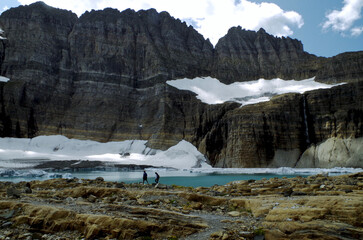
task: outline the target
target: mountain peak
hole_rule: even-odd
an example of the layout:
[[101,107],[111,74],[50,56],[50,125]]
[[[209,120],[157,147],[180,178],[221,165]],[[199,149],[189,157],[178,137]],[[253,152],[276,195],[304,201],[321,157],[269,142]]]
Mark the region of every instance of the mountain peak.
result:
[[47,7],[51,7],[42,1],[38,1],[36,2],[29,5],[30,6],[36,6]]
[[[10,18],[23,18],[28,19],[35,18],[38,16],[40,16],[48,18],[59,19],[63,18],[63,21],[67,21],[69,20],[73,21],[77,18],[76,14],[70,11],[62,9],[52,7],[41,1],[39,1],[28,5],[21,6],[14,8],[9,8],[11,9],[5,11],[0,15],[1,17]],[[37,16],[36,16],[32,13],[38,13]]]
[[264,28],[260,28],[257,32],[257,33],[262,34],[267,34],[267,33]]

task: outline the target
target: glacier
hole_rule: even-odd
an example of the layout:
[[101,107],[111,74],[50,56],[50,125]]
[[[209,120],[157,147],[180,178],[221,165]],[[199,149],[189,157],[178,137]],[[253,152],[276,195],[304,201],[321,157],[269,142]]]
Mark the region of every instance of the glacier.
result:
[[197,150],[192,144],[184,140],[164,151],[148,148],[146,145],[147,141],[139,140],[131,140],[116,142],[101,143],[96,141],[72,139],[59,135],[51,136],[39,136],[31,139],[23,138],[0,138],[0,177],[39,177],[49,174],[42,170],[32,169],[37,165],[45,161],[63,161],[68,160],[91,161],[100,161],[111,164],[110,166],[117,164],[127,165],[128,164],[154,166],[147,169],[150,171],[164,171],[163,176],[171,175],[174,176],[193,176],[200,174],[266,174],[289,175],[308,175],[321,173],[332,175],[361,172],[363,169],[359,168],[291,168],[287,167],[273,168],[214,168],[209,165],[207,160],[204,155]]
[[242,82],[236,82],[228,85],[221,83],[218,79],[210,77],[199,77],[192,79],[187,78],[167,81],[167,84],[181,90],[186,90],[191,91],[197,94],[197,98],[203,102],[209,104],[219,104],[230,101],[239,103],[243,106],[256,103],[268,101],[274,96],[276,95],[288,93],[303,93],[307,91],[319,89],[325,89],[344,84],[346,83],[332,84],[326,84],[315,81],[315,77],[303,80],[284,80],[277,78],[269,80],[264,79]]
[[113,142],[101,143],[96,141],[71,139],[61,135],[54,135],[52,136],[39,136],[31,139],[21,138],[0,138],[0,168],[31,168],[45,161],[58,160],[76,160],[101,161],[116,164],[124,164],[151,165],[157,167],[187,168],[200,167],[211,168],[206,159],[192,144],[184,140],[164,151],[153,149],[146,146],[147,141],[141,140],[129,140],[117,142]]

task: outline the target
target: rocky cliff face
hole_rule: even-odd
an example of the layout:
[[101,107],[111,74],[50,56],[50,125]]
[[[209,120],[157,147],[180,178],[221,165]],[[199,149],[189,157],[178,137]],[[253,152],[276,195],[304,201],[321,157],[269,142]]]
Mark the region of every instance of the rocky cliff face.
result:
[[[0,40],[0,75],[12,79],[6,83],[0,82],[0,137],[31,137],[41,135],[60,134],[73,138],[107,141],[133,139],[147,139],[152,147],[165,149],[184,139],[191,142],[210,158],[213,165],[226,167],[295,166],[300,156],[307,148],[333,137],[362,137],[362,96],[361,92],[362,66],[362,52],[342,54],[332,58],[319,58],[304,51],[300,41],[288,38],[276,38],[268,34],[262,29],[256,33],[233,27],[218,43],[215,48],[191,27],[172,17],[167,12],[158,13],[154,10],[140,11],[126,10],[122,12],[112,9],[87,12],[78,18],[71,12],[53,8],[40,2],[8,10],[0,16],[0,26],[6,39]],[[239,104],[231,103],[216,105],[204,105],[190,92],[178,90],[166,84],[165,80],[188,77],[208,76],[216,77],[226,83],[263,78],[301,79],[316,76],[319,81],[330,82],[355,82],[334,89],[307,93],[303,95],[293,94],[277,97],[271,102],[239,108]]]
[[165,80],[180,77],[193,77],[205,74],[213,51],[213,46],[192,28],[171,17],[168,13],[158,13],[154,10],[136,12],[129,10],[121,12],[111,9],[87,12],[78,19],[73,13],[48,7],[42,2],[9,10],[0,16],[0,25],[5,31],[7,40],[2,41],[4,56],[1,63],[1,74],[11,78],[11,83],[2,86],[1,136],[30,137],[41,134],[61,134],[82,139],[87,138],[103,141],[140,138],[145,139],[163,138],[167,135],[166,147],[183,138],[184,127],[183,112],[171,108],[181,103],[170,103],[170,95],[178,96],[182,95],[189,99],[192,95],[188,93],[181,94],[165,84]]
[[339,82],[357,82],[363,80],[363,52],[346,52],[348,53],[343,53],[328,59],[324,61],[324,63],[317,73],[315,78],[319,81],[334,83]]
[[94,79],[110,81],[136,88],[152,87],[157,83],[162,83],[169,79],[197,76],[207,74],[208,62],[212,55],[213,48],[209,41],[205,41],[203,37],[193,29],[180,21],[173,18],[166,12],[158,13],[153,9],[145,11],[134,12],[133,10],[126,10],[122,13],[114,9],[104,9],[106,10],[87,12],[81,16],[75,25],[69,39],[72,67],[77,73],[77,81]]
[[303,47],[301,42],[295,39],[287,38],[277,38],[267,34],[262,28],[257,32],[244,30],[239,27],[233,27],[228,31],[227,35],[220,39],[216,46],[215,65],[215,71],[214,73],[217,78],[229,83],[240,81],[252,80],[262,78],[269,79],[278,77],[284,79],[305,79],[315,76],[321,60],[315,56],[307,53],[303,51]]
[[[39,130],[38,126],[38,122],[49,121],[49,115],[55,114],[59,114],[69,102],[69,97],[72,91],[71,86],[72,80],[63,59],[68,49],[68,41],[67,36],[72,30],[74,24],[77,19],[76,15],[70,12],[51,8],[42,3],[38,3],[25,7],[20,7],[4,12],[1,16],[1,28],[6,30],[6,39],[2,41],[4,55],[1,61],[1,75],[5,75],[12,80],[2,88],[2,104],[1,118],[9,120],[3,121],[2,132],[3,136],[31,137],[36,135]],[[45,114],[37,114],[42,111]]]
[[[355,84],[348,84],[326,90],[313,91],[302,94],[288,94],[275,97],[271,101],[234,109],[227,114],[212,127],[202,142],[201,148],[205,148],[209,158],[213,165],[223,167],[254,167],[265,166],[272,167],[287,166],[291,167],[302,166],[299,162],[300,156],[308,147],[314,147],[331,138],[348,139],[358,139],[362,137],[363,129],[362,121],[363,115],[363,81]],[[339,166],[347,166],[347,162],[352,156],[349,166],[353,167],[362,166],[361,150],[356,149],[354,145],[344,144],[342,146],[334,145],[324,151],[328,156],[310,156],[302,162],[314,161],[317,163],[306,164],[303,166],[326,167],[319,163],[324,158],[331,158],[332,149],[337,148],[333,151],[345,151],[351,157],[339,159]],[[337,162],[332,160],[330,167]]]

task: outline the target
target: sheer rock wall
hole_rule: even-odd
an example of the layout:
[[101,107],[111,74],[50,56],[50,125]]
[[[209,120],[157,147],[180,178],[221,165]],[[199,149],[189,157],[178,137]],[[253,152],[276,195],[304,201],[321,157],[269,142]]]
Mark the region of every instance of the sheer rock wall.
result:
[[[42,135],[61,134],[71,138],[90,139],[104,142],[131,139],[149,139],[149,145],[156,148],[165,149],[184,139],[194,144],[206,155],[214,166],[236,167],[295,166],[301,154],[313,144],[318,144],[332,137],[349,138],[362,138],[362,52],[344,53],[332,58],[323,58],[304,52],[302,43],[296,39],[272,37],[262,29],[257,32],[243,30],[239,27],[231,28],[225,37],[221,38],[215,48],[194,29],[165,12],[159,13],[152,9],[136,12],[130,9],[120,12],[114,9],[86,12],[79,18],[71,12],[50,7],[41,2],[4,11],[0,17],[0,26],[6,39],[0,40],[0,75],[9,78],[9,82],[0,82],[0,137],[31,137]],[[200,102],[192,92],[178,90],[164,83],[169,79],[201,77],[199,76],[213,76],[226,83],[264,78],[303,79],[313,77],[322,82],[353,82],[328,90],[320,90],[303,94],[292,94],[276,97],[271,101],[241,108],[235,103],[208,105]]]

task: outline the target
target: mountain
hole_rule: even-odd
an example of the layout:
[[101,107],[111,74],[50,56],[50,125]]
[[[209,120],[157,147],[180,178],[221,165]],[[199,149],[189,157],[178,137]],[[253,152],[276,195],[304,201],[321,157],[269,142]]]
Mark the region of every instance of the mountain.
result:
[[[122,12],[108,8],[101,11],[86,12],[79,18],[71,12],[50,7],[40,1],[27,6],[22,6],[3,12],[0,17],[0,28],[4,30],[4,39],[0,40],[0,75],[12,80],[0,83],[0,137],[32,137],[42,135],[62,134],[70,138],[97,140],[103,142],[133,139],[147,140],[150,147],[165,149],[184,139],[190,142],[209,158],[213,166],[232,167],[298,166],[319,166],[321,157],[311,156],[307,152],[319,152],[319,145],[333,138],[340,142],[350,139],[355,143],[345,147],[350,162],[337,163],[333,158],[330,166],[363,166],[362,159],[358,157],[362,150],[352,147],[362,137],[363,107],[362,101],[363,52],[344,53],[331,58],[317,57],[304,51],[302,43],[296,39],[272,37],[261,28],[258,32],[248,31],[235,26],[214,46],[194,29],[165,12],[158,13],[153,9],[135,12],[129,9]],[[314,77],[319,81],[332,83],[343,82],[350,83],[327,90],[319,90],[302,94],[289,94],[277,97],[270,101],[240,108],[239,104],[230,102],[216,105],[208,105],[198,100],[192,92],[179,90],[166,84],[166,80],[191,77],[212,76],[227,84],[235,82],[265,78],[304,79]]]
[[271,101],[234,109],[223,116],[211,129],[205,137],[203,144],[208,156],[214,166],[223,167],[258,167],[262,166],[273,167],[285,166],[290,167],[312,167],[329,168],[339,166],[362,167],[362,134],[363,130],[362,119],[363,113],[362,109],[363,103],[362,97],[363,89],[363,81],[356,84],[347,84],[329,89],[312,91],[301,94],[287,94],[275,97]]
[[305,79],[315,75],[317,70],[316,69],[320,59],[313,55],[307,53],[303,51],[303,46],[301,42],[295,39],[287,38],[276,38],[266,33],[264,29],[260,29],[257,33],[253,31],[247,31],[240,28],[242,27],[233,27],[228,31],[227,35],[220,39],[216,46],[215,67],[216,70],[214,75],[219,79],[223,80],[228,83],[262,78],[269,79],[277,77],[284,79]]

